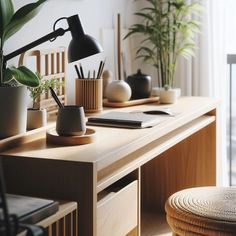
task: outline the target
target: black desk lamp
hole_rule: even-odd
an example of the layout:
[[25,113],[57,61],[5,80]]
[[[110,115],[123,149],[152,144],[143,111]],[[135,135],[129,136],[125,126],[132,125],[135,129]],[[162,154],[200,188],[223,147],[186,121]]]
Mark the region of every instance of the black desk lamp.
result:
[[[53,32],[52,32],[29,44],[5,56],[4,57],[4,61],[5,63],[9,60],[18,55],[30,49],[47,41],[53,41],[59,36],[64,35],[67,31],[71,31],[72,39],[69,45],[68,52],[68,59],[69,63],[72,62],[82,59],[101,52],[103,51],[101,46],[100,45],[94,38],[90,36],[85,34],[81,23],[78,15],[72,15],[74,16],[67,17],[63,17],[57,20],[54,24],[53,28]],[[66,29],[61,28],[57,29],[55,29],[56,25],[59,21],[65,19],[66,19],[68,23],[69,27]]]

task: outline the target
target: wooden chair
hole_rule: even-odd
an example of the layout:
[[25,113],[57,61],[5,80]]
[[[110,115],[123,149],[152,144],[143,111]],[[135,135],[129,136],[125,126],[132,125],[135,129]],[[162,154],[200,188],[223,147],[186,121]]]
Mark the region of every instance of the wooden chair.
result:
[[174,236],[195,236],[199,235],[216,236],[236,236],[236,188],[226,187],[198,187],[196,188],[191,188],[180,191],[170,196],[165,205],[167,221],[171,228]]
[[[60,47],[55,49],[37,50],[29,51],[21,54],[19,61],[19,65],[25,65],[41,75],[43,80],[55,78],[65,83],[66,78],[65,67],[65,51],[66,51],[64,47]],[[47,93],[40,96],[38,100],[39,106],[46,109],[47,111],[48,118],[55,116],[57,112],[57,106],[55,102],[50,93]],[[60,86],[57,92],[57,94],[62,104],[66,105],[66,99],[65,86]]]

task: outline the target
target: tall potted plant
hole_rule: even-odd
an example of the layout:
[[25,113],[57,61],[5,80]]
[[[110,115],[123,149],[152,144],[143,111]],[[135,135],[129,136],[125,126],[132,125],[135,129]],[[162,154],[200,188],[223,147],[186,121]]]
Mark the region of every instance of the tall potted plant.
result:
[[143,39],[136,53],[137,57],[142,59],[146,63],[150,64],[156,68],[157,72],[157,79],[159,87],[165,90],[169,90],[173,88],[176,68],[179,57],[182,56],[187,59],[194,55],[194,50],[196,46],[194,39],[196,33],[200,32],[200,25],[198,21],[193,19],[193,14],[198,15],[201,9],[201,7],[197,1],[191,1],[190,3],[186,0],[145,0],[148,5],[135,14],[141,18],[141,23],[135,24],[131,26],[128,33],[125,38],[135,34],[142,34]]
[[39,86],[39,81],[37,75],[24,66],[21,66],[17,68],[13,66],[7,68],[6,62],[4,58],[4,46],[5,42],[17,32],[31,19],[37,14],[39,10],[41,5],[47,0],[38,0],[37,2],[28,4],[22,7],[15,12],[14,9],[13,4],[11,0],[0,0],[0,138],[4,138],[10,136],[20,133],[25,132],[26,128],[27,102],[27,92],[26,86],[35,87]]

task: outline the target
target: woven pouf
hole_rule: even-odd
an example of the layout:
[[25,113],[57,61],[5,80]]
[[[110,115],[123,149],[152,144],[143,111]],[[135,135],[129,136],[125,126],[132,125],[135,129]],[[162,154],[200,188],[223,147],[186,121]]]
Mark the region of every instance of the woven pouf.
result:
[[183,190],[176,193],[169,197],[169,198],[166,202],[165,206],[167,221],[173,231],[173,235],[186,236],[200,235],[215,236],[236,236],[236,188],[226,187],[198,187]]

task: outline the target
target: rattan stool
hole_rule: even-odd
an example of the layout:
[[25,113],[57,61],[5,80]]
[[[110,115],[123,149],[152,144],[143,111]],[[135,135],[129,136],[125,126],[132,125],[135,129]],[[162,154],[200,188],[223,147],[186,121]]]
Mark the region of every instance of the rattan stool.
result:
[[167,221],[173,231],[173,235],[186,236],[206,235],[209,236],[236,236],[236,188],[226,187],[198,187],[183,190],[176,193],[169,197],[169,198],[166,202],[165,206]]

